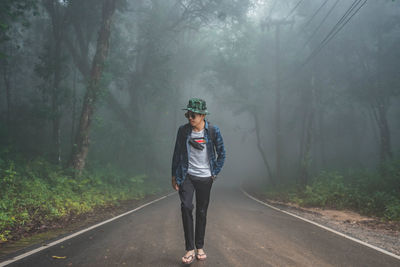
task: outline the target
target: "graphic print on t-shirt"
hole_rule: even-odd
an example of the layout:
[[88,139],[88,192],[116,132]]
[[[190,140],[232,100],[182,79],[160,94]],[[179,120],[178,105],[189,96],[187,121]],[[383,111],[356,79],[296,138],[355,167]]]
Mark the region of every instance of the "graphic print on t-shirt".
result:
[[194,141],[200,144],[206,144],[206,141],[204,137],[199,137],[201,138],[193,138]]
[[188,174],[199,177],[211,177],[211,172],[208,155],[207,151],[206,140],[204,136],[204,129],[199,132],[192,131],[190,138],[191,141],[196,145],[203,147],[203,149],[198,149],[191,144],[189,147],[189,161]]

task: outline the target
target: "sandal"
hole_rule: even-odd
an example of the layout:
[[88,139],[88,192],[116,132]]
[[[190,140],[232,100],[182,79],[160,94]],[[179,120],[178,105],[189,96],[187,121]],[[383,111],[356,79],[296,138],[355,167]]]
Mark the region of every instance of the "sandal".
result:
[[197,259],[201,261],[206,260],[207,256],[205,253],[200,254],[199,252],[196,256]]
[[194,261],[195,257],[195,254],[191,254],[187,256],[183,256],[182,259],[182,263],[185,264],[190,264]]

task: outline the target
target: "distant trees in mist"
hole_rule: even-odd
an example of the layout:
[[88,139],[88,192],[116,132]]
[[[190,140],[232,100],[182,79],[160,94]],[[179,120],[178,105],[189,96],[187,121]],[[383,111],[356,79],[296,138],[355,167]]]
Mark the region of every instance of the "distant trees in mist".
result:
[[[188,96],[197,96],[203,92],[214,95],[213,101],[232,111],[232,130],[235,116],[246,114],[252,119],[243,123],[256,142],[254,154],[260,157],[265,167],[265,179],[275,184],[283,180],[296,179],[305,185],[318,170],[377,166],[397,155],[400,143],[399,104],[400,81],[399,68],[400,13],[397,1],[369,1],[352,16],[326,44],[322,42],[349,9],[351,3],[340,3],[335,6],[335,1],[304,1],[297,6],[298,1],[232,1],[159,0],[139,1],[115,0],[93,1],[20,0],[0,2],[0,58],[1,64],[0,99],[0,149],[11,148],[29,157],[43,156],[58,164],[67,165],[72,162],[76,169],[83,169],[87,151],[89,164],[110,162],[123,168],[162,176],[169,169],[171,144],[177,127],[183,120],[180,108]],[[107,3],[111,5],[109,16],[104,16]],[[90,123],[82,126],[85,117]]]

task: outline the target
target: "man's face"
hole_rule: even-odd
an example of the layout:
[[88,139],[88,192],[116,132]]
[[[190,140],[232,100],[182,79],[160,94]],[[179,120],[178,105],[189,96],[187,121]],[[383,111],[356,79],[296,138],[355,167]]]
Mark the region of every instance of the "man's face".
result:
[[188,111],[185,115],[188,119],[192,127],[196,127],[197,126],[204,120],[205,116],[204,114],[195,113],[190,111]]

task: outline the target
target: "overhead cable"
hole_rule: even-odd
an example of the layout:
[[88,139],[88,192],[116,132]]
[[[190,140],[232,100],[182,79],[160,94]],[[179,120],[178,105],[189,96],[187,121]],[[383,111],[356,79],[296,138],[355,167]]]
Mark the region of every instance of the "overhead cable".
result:
[[351,13],[357,6],[358,5],[359,5],[362,0],[354,0],[354,2],[352,4],[345,13],[340,19],[334,26],[328,34],[321,43],[323,43],[327,41],[330,37],[340,26]]
[[327,3],[330,0],[325,0],[322,4],[311,17],[303,26],[302,28],[304,28],[302,29],[306,28],[309,24],[316,16]]
[[286,21],[294,12],[299,6],[303,1],[304,0],[299,0],[299,1],[295,6],[289,13],[285,18]]
[[[312,58],[314,58],[329,42],[329,41],[333,39],[354,16],[354,15],[358,13],[361,8],[366,4],[368,0],[355,0],[351,6],[342,17],[339,21],[328,34],[323,40],[304,62],[303,66],[310,62]],[[360,2],[363,1],[362,3]]]
[[352,18],[366,3],[369,0],[364,0],[364,1],[356,10],[352,15],[351,13],[351,16],[345,20],[343,24],[337,29],[336,33],[329,38],[325,43],[327,43],[342,29]]
[[341,0],[336,0],[336,1],[332,7],[330,9],[323,19],[317,27],[313,32],[306,42],[303,46],[302,50],[306,47],[311,40],[319,30],[325,22],[329,16],[333,11],[337,5],[340,1]]
[[[290,72],[289,79],[283,80],[287,83],[292,82],[296,76],[298,76],[300,72],[320,51],[335,37],[337,33],[341,31],[347,24],[359,11],[367,2],[369,0],[365,0],[360,5],[358,0],[353,2],[353,3],[339,21],[343,22],[338,26],[335,24],[334,28],[337,30],[331,31],[317,47],[313,51],[307,58],[304,62],[296,67]],[[326,19],[338,3],[341,0],[337,0],[335,4],[328,13],[325,17],[323,21],[327,20]]]

